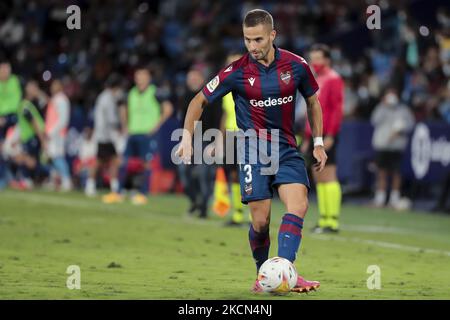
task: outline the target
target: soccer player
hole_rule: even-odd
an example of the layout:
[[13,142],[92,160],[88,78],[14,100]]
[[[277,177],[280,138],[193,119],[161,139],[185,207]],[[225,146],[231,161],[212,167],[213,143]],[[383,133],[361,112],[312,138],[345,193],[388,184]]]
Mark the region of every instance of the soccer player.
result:
[[[323,44],[316,44],[311,47],[310,52],[310,62],[313,69],[320,88],[317,94],[323,110],[323,123],[324,147],[328,157],[324,170],[320,172],[313,172],[313,177],[316,183],[317,196],[319,213],[319,220],[312,232],[319,233],[329,232],[334,233],[339,231],[339,217],[341,209],[341,188],[337,177],[336,156],[336,150],[343,114],[344,88],[344,83],[341,77],[336,71],[331,68],[331,57],[329,47]],[[303,153],[312,148],[311,139],[311,128],[306,124],[305,137],[301,150]]]
[[149,181],[151,173],[150,168],[150,161],[157,149],[157,133],[162,124],[170,117],[173,111],[172,104],[164,97],[159,96],[155,85],[150,83],[152,79],[150,71],[144,67],[139,67],[134,73],[135,86],[129,91],[127,110],[125,113],[125,121],[123,121],[124,131],[129,134],[126,146],[119,169],[119,193],[113,192],[103,197],[104,203],[114,203],[124,201],[120,193],[125,183],[128,161],[130,157],[137,157],[144,162],[144,169],[143,180],[140,186],[139,193],[133,196],[132,203],[138,205],[142,205],[147,203],[147,194],[149,190]]
[[18,114],[18,125],[20,134],[20,138],[22,146],[22,151],[16,159],[27,189],[31,188],[39,168],[40,154],[41,149],[45,144],[45,127],[44,120],[33,102],[34,101],[39,101],[40,97],[45,94],[40,90],[36,81],[29,81],[25,87],[25,99],[23,99],[19,107]]
[[11,73],[11,66],[9,62],[5,60],[6,61],[0,61],[0,142],[5,137],[7,129],[12,126],[16,124],[17,120],[17,113],[22,97],[22,93],[19,80],[18,80],[17,76]]
[[[277,190],[285,209],[278,235],[278,256],[295,261],[302,237],[303,222],[307,212],[309,183],[304,161],[297,149],[293,130],[295,98],[298,90],[306,100],[314,139],[313,155],[317,162],[314,168],[320,171],[324,168],[327,158],[323,145],[322,132],[322,118],[321,107],[316,94],[318,86],[308,65],[304,59],[288,51],[276,47],[273,43],[276,35],[272,16],[265,10],[255,9],[247,13],[243,22],[243,32],[245,44],[248,51],[244,56],[221,70],[190,102],[184,125],[185,130],[177,153],[183,161],[189,162],[192,154],[192,137],[195,123],[200,117],[204,108],[208,108],[208,104],[229,92],[233,93],[238,127],[245,131],[252,129],[256,131],[258,140],[263,139],[269,145],[272,138],[279,138],[279,159],[277,172],[270,175],[263,174],[264,165],[259,162],[255,164],[249,160],[249,150],[245,147],[245,161],[240,166],[241,200],[250,207],[252,221],[249,232],[249,241],[257,271],[268,258],[270,243],[269,227],[273,189]],[[292,291],[305,292],[319,287],[320,283],[316,281],[308,281],[299,275],[297,284]],[[257,278],[252,291],[261,293],[262,289]]]
[[63,84],[58,78],[52,81],[50,89],[52,95],[48,104],[45,118],[46,148],[46,153],[52,162],[52,166],[56,170],[52,171],[61,177],[61,191],[70,191],[72,188],[72,184],[69,167],[65,155],[65,148],[66,138],[70,117],[70,102],[63,90]]
[[105,88],[97,98],[94,111],[94,137],[97,143],[97,160],[94,166],[89,169],[89,177],[86,183],[85,192],[86,196],[94,196],[96,193],[96,185],[95,180],[98,169],[102,164],[109,163],[109,168],[110,188],[112,193],[119,193],[119,183],[117,178],[118,174],[119,162],[114,142],[119,136],[119,127],[120,123],[118,101],[121,94],[120,79],[117,75],[113,74],[106,80]]
[[[0,62],[0,150],[2,149],[3,140],[5,140],[8,129],[17,123],[17,113],[22,97],[22,93],[19,80],[15,75],[11,73],[11,64],[6,60],[1,59]],[[5,175],[6,161],[0,151],[0,179]]]

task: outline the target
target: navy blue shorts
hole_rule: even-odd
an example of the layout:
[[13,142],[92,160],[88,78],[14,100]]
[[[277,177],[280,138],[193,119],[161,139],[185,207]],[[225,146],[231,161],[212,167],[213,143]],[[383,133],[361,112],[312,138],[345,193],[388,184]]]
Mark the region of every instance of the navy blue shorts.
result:
[[40,152],[40,148],[41,148],[39,139],[35,136],[23,144],[23,147],[24,153],[36,159],[39,159]]
[[[305,185],[309,191],[310,185],[304,159],[295,148],[280,145],[278,169],[270,174],[263,170],[271,165],[267,164],[261,164],[259,160],[254,164],[239,164],[239,172],[241,191],[241,202],[248,205],[248,202],[273,198],[273,190],[282,184],[299,183]],[[244,160],[248,163],[248,157]]]
[[133,157],[137,157],[145,161],[150,161],[157,150],[157,140],[156,135],[134,134],[136,135],[130,135],[128,138],[125,150],[123,156],[126,158]]

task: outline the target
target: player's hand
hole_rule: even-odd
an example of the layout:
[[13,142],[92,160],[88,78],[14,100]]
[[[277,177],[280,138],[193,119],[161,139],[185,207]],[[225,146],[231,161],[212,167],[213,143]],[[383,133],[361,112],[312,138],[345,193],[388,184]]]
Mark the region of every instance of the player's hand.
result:
[[193,152],[192,143],[186,139],[182,139],[182,140],[176,152],[175,153],[176,156],[180,157],[183,163],[186,164],[191,164],[191,160]]
[[330,136],[325,136],[324,141],[324,147],[325,151],[327,151],[331,149],[333,147],[334,143],[334,137]]
[[324,169],[327,159],[327,156],[325,150],[323,146],[316,146],[313,151],[313,155],[317,162],[313,166],[315,170],[315,171],[320,172]]

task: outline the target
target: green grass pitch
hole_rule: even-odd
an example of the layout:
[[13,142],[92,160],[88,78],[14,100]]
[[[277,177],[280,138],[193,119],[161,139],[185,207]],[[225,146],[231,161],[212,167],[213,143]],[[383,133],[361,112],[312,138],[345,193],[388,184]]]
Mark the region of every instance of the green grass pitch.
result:
[[[0,192],[0,299],[284,299],[295,300],[318,299],[450,299],[450,216],[413,212],[398,212],[344,204],[342,216],[342,232],[337,235],[313,235],[310,231],[317,218],[317,209],[312,203],[306,220],[301,248],[296,263],[298,271],[307,278],[321,281],[321,288],[316,292],[278,297],[267,295],[252,295],[249,290],[255,278],[255,271],[249,248],[246,228],[224,228],[223,220],[215,216],[206,221],[186,217],[184,213],[189,203],[181,195],[150,196],[148,206],[136,207],[127,202],[117,205],[104,205],[97,199],[87,199],[81,193],[23,192],[4,190]],[[272,211],[271,239],[272,243],[270,256],[276,255],[278,227],[283,210],[282,204],[275,199]],[[69,265],[79,265],[81,272],[81,290],[69,290],[66,286]],[[367,286],[367,267],[377,265],[381,272],[381,288],[369,290]]]

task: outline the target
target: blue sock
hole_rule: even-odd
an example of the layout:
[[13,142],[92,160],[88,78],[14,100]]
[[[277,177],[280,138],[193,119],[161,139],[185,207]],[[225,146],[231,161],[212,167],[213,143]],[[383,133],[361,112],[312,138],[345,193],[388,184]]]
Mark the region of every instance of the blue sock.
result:
[[66,160],[65,157],[58,157],[54,159],[53,158],[53,163],[54,167],[60,176],[64,179],[70,179],[70,171]]
[[253,257],[255,261],[258,272],[262,264],[268,259],[270,244],[270,239],[269,228],[262,232],[256,232],[251,224],[249,232],[249,239],[250,245],[252,252]]
[[143,180],[141,184],[140,192],[144,195],[148,195],[147,194],[149,191],[149,185],[151,174],[151,170],[147,169],[145,169],[143,173]]
[[295,215],[287,213],[282,217],[282,222],[280,226],[278,237],[278,256],[282,257],[294,262],[301,242],[302,234],[303,223],[303,219]]

